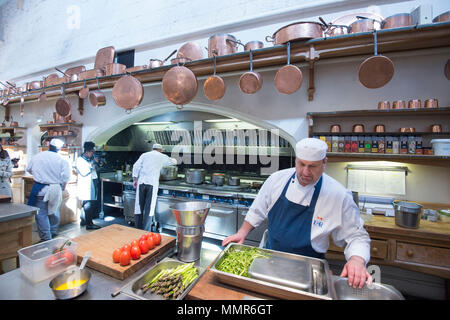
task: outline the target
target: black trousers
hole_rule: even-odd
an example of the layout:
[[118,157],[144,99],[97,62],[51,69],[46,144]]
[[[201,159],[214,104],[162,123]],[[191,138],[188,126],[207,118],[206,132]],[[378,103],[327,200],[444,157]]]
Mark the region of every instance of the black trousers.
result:
[[143,230],[150,230],[153,223],[153,221],[150,221],[151,217],[149,217],[149,214],[152,202],[153,186],[148,184],[139,184],[139,203],[141,214],[135,215],[136,227]]
[[84,210],[84,214],[83,215],[83,210],[80,217],[81,221],[81,225],[92,225],[93,223],[93,219],[97,218],[99,216],[98,207],[98,200],[85,200],[82,202],[82,206]]

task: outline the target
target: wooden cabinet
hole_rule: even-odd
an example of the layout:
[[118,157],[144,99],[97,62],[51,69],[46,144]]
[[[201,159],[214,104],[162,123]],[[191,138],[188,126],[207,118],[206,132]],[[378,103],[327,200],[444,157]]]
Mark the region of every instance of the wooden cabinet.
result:
[[398,242],[396,248],[396,260],[403,262],[409,263],[413,263],[445,267],[449,268],[450,264],[450,249],[445,248],[433,247],[402,242]]

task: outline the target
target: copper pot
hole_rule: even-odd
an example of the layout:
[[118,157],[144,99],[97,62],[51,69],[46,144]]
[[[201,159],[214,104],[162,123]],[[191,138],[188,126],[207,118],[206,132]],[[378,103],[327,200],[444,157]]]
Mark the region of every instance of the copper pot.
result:
[[378,109],[382,110],[385,109],[390,109],[390,102],[388,101],[382,101],[378,103]]
[[105,69],[105,75],[110,76],[108,75],[120,74],[124,73],[126,68],[126,65],[118,63],[109,63],[111,64],[107,64],[104,69]]
[[431,125],[431,132],[436,133],[438,133],[442,132],[442,126],[439,124],[433,124],[435,125]]
[[415,132],[415,128],[413,127],[402,127],[401,129],[400,127],[400,132],[405,133],[409,133],[407,132],[413,133]]
[[98,89],[89,93],[89,100],[91,104],[93,107],[97,107],[102,106],[106,104],[106,98],[104,94],[100,91],[99,81],[97,77],[97,81]]
[[426,100],[425,100],[424,104],[424,108],[438,108],[438,100],[436,99],[428,99]]
[[[219,33],[212,36],[208,39],[208,57],[228,55],[232,54],[237,52],[237,42],[238,42],[234,36],[229,34]],[[233,41],[227,41],[231,39]]]
[[55,67],[56,70],[64,75],[65,81],[63,82],[69,82],[78,81],[78,75],[76,74],[68,74]]
[[363,133],[364,131],[364,125],[360,124],[355,124],[353,127],[353,133]]
[[40,89],[43,85],[43,81],[32,81],[27,84],[27,90],[29,90]]
[[273,42],[274,46],[275,45],[283,44],[290,41],[306,40],[316,38],[322,38],[324,35],[324,30],[327,28],[322,23],[305,21],[306,22],[296,22],[283,27],[279,29],[271,36],[266,36],[265,40],[268,42]]
[[341,126],[337,124],[335,124],[331,126],[330,131],[332,133],[340,133],[341,131]]
[[406,108],[406,104],[405,101],[401,100],[397,100],[395,101],[394,101],[392,105],[392,109],[404,109]]
[[413,99],[408,102],[408,109],[416,109],[421,108],[421,100],[419,99]]
[[77,75],[81,73],[82,72],[86,71],[86,70],[85,66],[78,66],[76,67],[72,67],[65,70],[65,72],[67,75],[71,75],[75,74]]
[[384,133],[385,131],[385,125],[381,124],[377,124],[379,125],[376,125],[374,131],[377,133]]
[[147,69],[147,65],[141,65],[143,66],[138,66],[127,68],[126,67],[125,72],[131,72],[129,73],[142,70]]
[[412,25],[412,18],[411,14],[407,13],[400,13],[388,17],[382,21],[381,25],[381,29],[387,29],[405,27]]
[[246,94],[253,94],[257,92],[261,88],[263,83],[263,79],[260,73],[256,72],[253,71],[252,51],[248,51],[250,52],[250,71],[246,72],[242,74],[239,80],[239,86],[242,92]]
[[103,69],[91,69],[93,70],[89,70],[79,73],[78,76],[79,80],[91,79],[93,78],[100,77],[105,75],[105,73]]
[[262,41],[258,41],[254,40],[256,41],[251,41],[246,43],[244,47],[244,51],[247,51],[260,49],[264,47],[264,43]]
[[54,73],[47,76],[44,81],[44,86],[51,86],[61,84],[65,82],[67,82],[65,77],[61,77],[61,78],[55,73]]
[[112,90],[112,94],[113,98],[118,106],[127,110],[130,110],[138,106],[141,102],[143,98],[144,94],[144,89],[140,81],[131,75],[125,75],[120,78],[114,85]]
[[369,32],[373,32],[375,29],[375,22],[377,22],[377,20],[370,18],[363,17],[357,16],[358,20],[350,24],[350,32],[348,32],[352,34],[354,33]]
[[188,58],[192,60],[198,60],[203,59],[203,52],[201,47],[198,43],[194,42],[187,42],[180,47],[180,49],[178,49],[177,58]]
[[150,59],[148,67],[150,69],[157,68],[163,66],[166,61],[174,54],[178,51],[176,50],[174,50],[167,58],[163,60],[155,59]]
[[450,11],[448,11],[446,12],[441,14],[435,17],[432,21],[434,23],[450,21]]

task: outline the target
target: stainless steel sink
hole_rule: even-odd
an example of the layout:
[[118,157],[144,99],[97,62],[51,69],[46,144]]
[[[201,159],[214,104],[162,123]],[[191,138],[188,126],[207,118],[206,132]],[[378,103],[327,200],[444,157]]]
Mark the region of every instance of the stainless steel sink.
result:
[[335,289],[336,295],[338,300],[404,300],[404,298],[400,292],[390,285],[374,283],[369,288],[366,284],[362,289],[349,287],[347,278],[343,278],[336,276],[332,276],[332,281]]

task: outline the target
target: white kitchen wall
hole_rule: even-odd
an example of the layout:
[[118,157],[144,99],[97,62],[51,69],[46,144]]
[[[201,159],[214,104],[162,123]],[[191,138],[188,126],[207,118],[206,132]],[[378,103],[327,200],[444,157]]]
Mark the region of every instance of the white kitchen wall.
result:
[[[0,46],[0,79],[12,79],[18,82],[37,79],[52,72],[54,66],[68,67],[82,64],[91,68],[97,49],[114,44],[116,51],[138,47],[135,65],[147,64],[149,58],[163,58],[186,41],[193,40],[206,47],[208,37],[217,32],[229,32],[244,42],[263,39],[291,21],[310,20],[316,21],[319,15],[329,21],[348,12],[372,10],[385,17],[400,12],[409,12],[419,5],[433,4],[434,16],[450,9],[450,1],[256,1],[168,1],[163,4],[156,1],[51,1],[25,1],[23,10],[17,8],[16,1],[9,1],[1,7],[3,42]],[[213,112],[234,117],[268,128],[279,128],[283,136],[292,143],[307,135],[306,112],[375,109],[379,100],[438,98],[440,106],[450,106],[450,83],[443,75],[444,65],[450,55],[450,48],[388,54],[395,66],[395,75],[387,85],[373,91],[362,86],[357,79],[357,67],[367,57],[356,57],[317,62],[315,73],[315,97],[311,102],[307,99],[308,68],[300,63],[304,78],[302,88],[292,95],[282,95],[275,89],[273,81],[277,68],[262,72],[264,80],[263,88],[254,95],[243,95],[238,86],[239,74],[223,75],[228,89],[223,99],[213,103],[206,99],[202,89],[204,78],[200,78],[197,96],[185,109]],[[140,106],[128,114],[114,103],[110,89],[105,91],[108,104],[97,109],[85,101],[85,113],[81,117],[77,110],[77,98],[69,97],[73,110],[73,119],[83,124],[83,140],[90,139],[101,145],[113,135],[136,121],[177,109],[163,96],[160,84],[145,84],[145,96]],[[448,203],[450,198],[450,169],[425,166],[416,166],[409,176],[406,198],[421,201]],[[41,102],[26,102],[24,118],[20,118],[18,104],[12,104],[11,113],[21,126],[27,127],[27,154],[32,155],[38,152],[40,136],[37,117],[45,121],[52,119],[56,98]],[[345,172],[341,164],[330,164],[327,172],[339,179]],[[76,10],[80,9],[80,26],[77,30]],[[3,108],[0,108],[0,118],[3,119]]]

